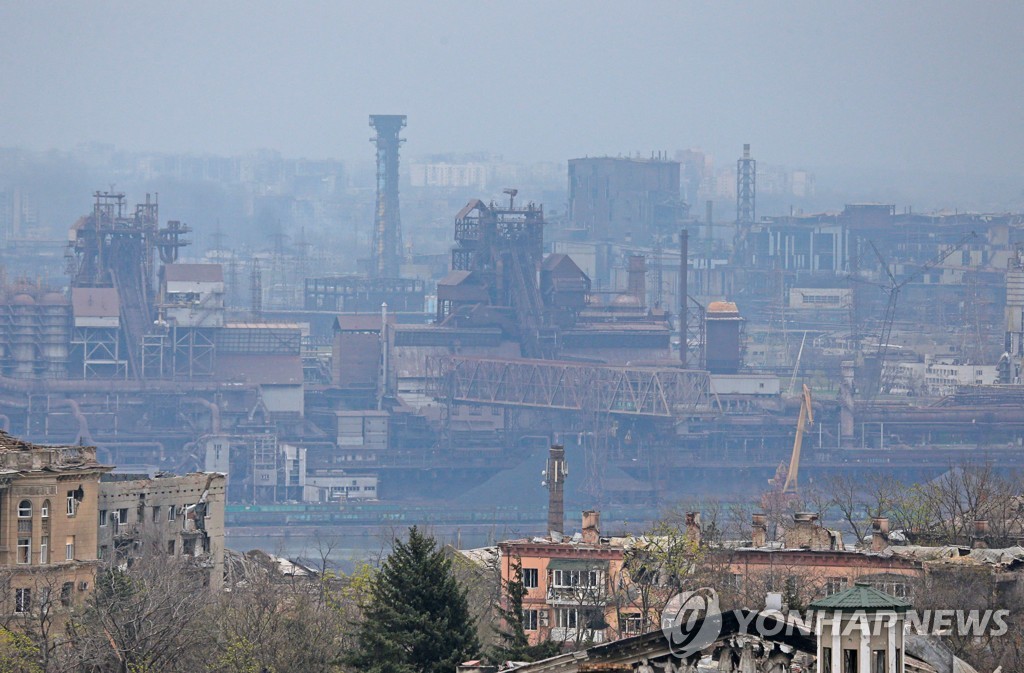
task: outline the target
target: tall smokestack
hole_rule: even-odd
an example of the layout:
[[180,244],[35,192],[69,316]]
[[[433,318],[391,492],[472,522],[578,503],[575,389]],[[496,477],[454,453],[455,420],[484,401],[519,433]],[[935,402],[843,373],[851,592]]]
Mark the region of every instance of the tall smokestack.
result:
[[642,255],[630,255],[628,262],[628,276],[627,280],[628,286],[627,290],[629,294],[636,298],[641,306],[646,306],[646,258]]
[[687,277],[688,267],[688,232],[685,228],[680,231],[680,251],[681,257],[680,264],[679,297],[680,349],[680,361],[683,368],[687,366],[687,333],[688,281]]
[[564,531],[564,485],[568,471],[563,445],[551,445],[545,473],[545,483],[549,491],[548,518],[548,531],[551,536],[561,535]]
[[376,144],[377,188],[377,199],[373,243],[373,276],[380,278],[395,278],[399,276],[403,253],[399,206],[399,148],[404,139],[400,138],[400,132],[406,125],[406,115],[370,115],[370,125],[378,132],[371,141]]

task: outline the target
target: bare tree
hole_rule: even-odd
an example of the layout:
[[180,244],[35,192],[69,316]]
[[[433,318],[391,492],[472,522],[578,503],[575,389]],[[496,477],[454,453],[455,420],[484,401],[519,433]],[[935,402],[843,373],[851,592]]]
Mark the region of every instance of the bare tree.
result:
[[151,550],[126,563],[108,566],[99,570],[93,593],[81,613],[69,621],[68,628],[78,666],[85,671],[115,671],[121,673],[158,673],[202,669],[211,644],[209,607],[211,603],[211,594],[206,586],[207,572],[187,557],[173,556]]

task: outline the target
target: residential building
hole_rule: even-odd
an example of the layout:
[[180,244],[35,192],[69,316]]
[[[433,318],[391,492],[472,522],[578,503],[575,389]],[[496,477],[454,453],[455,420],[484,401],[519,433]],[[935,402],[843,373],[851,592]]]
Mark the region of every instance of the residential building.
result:
[[65,606],[80,600],[91,590],[99,560],[97,556],[97,506],[100,478],[113,468],[97,463],[95,447],[67,446],[40,446],[23,442],[0,431],[0,571],[3,575],[0,591],[0,613],[26,615],[54,607],[57,602]]
[[147,550],[190,559],[209,571],[210,590],[218,590],[223,586],[224,568],[224,511],[226,482],[225,475],[217,473],[192,473],[184,476],[161,475],[151,478],[145,475],[107,474],[100,483],[97,500],[99,514],[93,539],[98,542],[98,557],[106,561],[127,559]]
[[624,561],[625,548],[623,544],[599,536],[599,512],[583,512],[583,532],[565,539],[537,538],[499,542],[500,570],[503,584],[514,578],[516,564],[521,564],[523,585],[526,591],[523,601],[524,627],[530,643],[535,644],[549,640],[581,643],[613,640],[626,629],[628,616],[622,615],[623,623],[619,624],[619,611],[615,608],[613,596]]

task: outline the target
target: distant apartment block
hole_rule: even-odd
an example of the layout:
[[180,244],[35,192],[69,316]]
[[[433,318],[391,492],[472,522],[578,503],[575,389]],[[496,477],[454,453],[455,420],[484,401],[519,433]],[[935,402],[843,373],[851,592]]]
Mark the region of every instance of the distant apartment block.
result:
[[651,241],[656,234],[671,235],[686,217],[687,209],[680,192],[680,162],[661,158],[641,159],[634,158],[599,157],[571,159],[568,166],[569,218],[572,228],[585,232],[593,239]]
[[472,187],[483,189],[487,187],[489,170],[485,164],[473,163],[456,164],[441,162],[439,163],[415,163],[410,165],[410,184],[414,187]]

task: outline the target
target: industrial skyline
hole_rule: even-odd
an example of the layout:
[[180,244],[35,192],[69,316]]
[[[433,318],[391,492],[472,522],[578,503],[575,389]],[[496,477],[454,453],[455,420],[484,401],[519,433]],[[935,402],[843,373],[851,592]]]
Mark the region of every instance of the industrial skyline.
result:
[[[1020,3],[836,6],[794,2],[744,6],[651,2],[629,8],[608,4],[595,12],[583,3],[517,3],[514,13],[499,4],[448,3],[426,6],[301,3],[296,12],[268,3],[245,3],[244,22],[235,19],[241,6],[231,2],[167,7],[64,3],[40,5],[6,4],[0,24],[0,86],[10,94],[0,126],[0,144],[46,149],[91,141],[112,142],[125,148],[234,154],[268,146],[309,158],[361,156],[365,135],[359,128],[368,110],[401,111],[418,120],[412,153],[490,149],[520,161],[699,145],[718,156],[730,156],[738,137],[780,163],[836,170],[891,170],[942,175],[1020,177],[1019,158],[1024,142],[1016,114],[1024,53],[1014,30],[1024,18]],[[509,52],[490,50],[490,31],[461,30],[471,25],[526,31],[531,48]],[[509,104],[500,96],[476,96],[472,106],[460,102],[461,92],[477,88],[526,90],[545,105]]]

